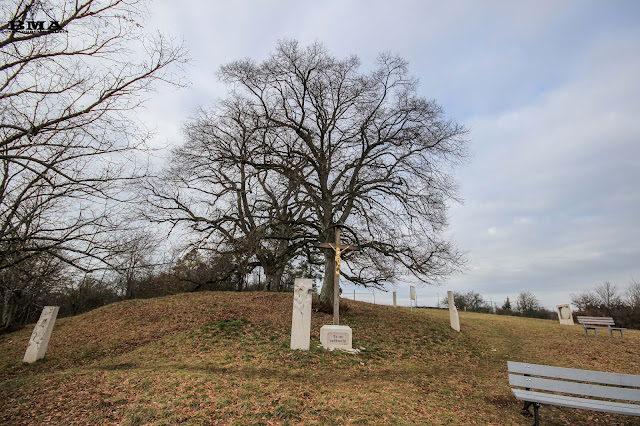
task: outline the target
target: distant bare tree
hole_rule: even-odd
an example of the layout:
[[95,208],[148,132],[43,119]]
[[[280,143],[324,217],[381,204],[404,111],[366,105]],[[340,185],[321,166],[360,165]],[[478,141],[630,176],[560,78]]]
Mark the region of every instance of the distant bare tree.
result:
[[526,316],[532,316],[533,313],[541,308],[539,300],[530,292],[521,292],[518,296],[516,300],[516,311]]
[[628,287],[626,293],[627,302],[632,309],[640,310],[640,282],[635,281],[635,279],[631,279]]
[[[463,294],[462,293],[454,292],[454,303],[459,310],[474,312],[487,312],[491,311],[491,307],[485,302],[483,297],[479,293],[472,291]],[[448,307],[448,297],[444,297],[441,302],[443,306]]]
[[[112,0],[54,1],[45,9],[40,1],[7,0],[0,4],[0,225],[0,270],[8,269],[44,254],[86,271],[95,267],[94,259],[105,260],[111,248],[104,244],[117,216],[117,204],[123,197],[125,184],[141,175],[138,154],[149,134],[132,114],[142,102],[140,95],[151,90],[158,81],[177,82],[169,69],[184,62],[184,50],[160,35],[148,36],[143,31],[143,1]],[[46,31],[54,17],[58,32]],[[37,21],[46,19],[46,26],[41,29]]]
[[598,296],[591,292],[584,292],[577,294],[571,294],[571,300],[573,304],[577,307],[579,311],[585,311],[599,308],[600,305]]
[[595,285],[595,293],[598,298],[601,305],[603,306],[609,311],[614,307],[621,304],[622,300],[618,293],[617,287],[613,285],[608,281],[606,281],[602,284]]
[[138,297],[137,291],[140,284],[144,279],[149,277],[153,270],[153,254],[157,247],[158,238],[149,231],[130,231],[115,234],[119,240],[114,246],[118,248],[117,252],[109,254],[111,258],[110,262],[113,266],[118,276],[116,280],[117,286],[121,293],[126,299],[130,299]]

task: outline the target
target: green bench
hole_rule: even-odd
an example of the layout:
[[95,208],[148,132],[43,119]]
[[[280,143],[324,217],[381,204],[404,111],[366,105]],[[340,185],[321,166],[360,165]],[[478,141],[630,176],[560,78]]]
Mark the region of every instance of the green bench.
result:
[[[535,426],[539,425],[539,406],[544,405],[553,405],[572,408],[605,412],[634,416],[640,416],[640,375],[623,374],[566,368],[535,364],[508,361],[509,383],[516,398],[524,402],[523,411],[529,412],[529,407],[534,406]],[[553,393],[538,391],[549,391]]]

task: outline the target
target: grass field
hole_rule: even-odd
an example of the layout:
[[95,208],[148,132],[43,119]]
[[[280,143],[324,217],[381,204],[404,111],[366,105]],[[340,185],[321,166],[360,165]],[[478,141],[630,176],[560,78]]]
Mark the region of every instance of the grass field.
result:
[[[179,295],[156,299],[120,302],[76,317],[57,319],[45,360],[27,366],[21,362],[33,327],[0,336],[0,424],[83,424],[168,425],[179,424],[475,424],[527,425],[533,420],[520,414],[521,405],[512,395],[507,381],[506,362],[512,360],[640,375],[640,330],[626,330],[624,340],[601,331],[599,338],[585,337],[581,326],[563,326],[553,321],[460,312],[461,333],[449,329],[448,311],[422,309],[413,313],[406,309],[344,300],[349,309],[340,322],[352,327],[354,347],[365,349],[357,355],[319,348],[319,328],[332,322],[329,314],[312,313],[312,346],[309,352],[289,350],[292,294],[211,292]],[[639,419],[544,406],[540,409],[543,424],[634,424]]]

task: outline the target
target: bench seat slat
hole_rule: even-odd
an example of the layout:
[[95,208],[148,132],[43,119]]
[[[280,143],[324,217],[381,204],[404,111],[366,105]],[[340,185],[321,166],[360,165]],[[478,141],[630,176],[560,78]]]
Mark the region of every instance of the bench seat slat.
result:
[[602,327],[609,326],[613,326],[616,324],[612,322],[605,322],[585,321],[581,321],[583,322],[579,322],[579,324],[586,325],[600,326]]
[[615,323],[595,322],[580,322],[578,323],[584,326],[596,326],[604,328],[605,327],[610,327],[615,325]]
[[508,361],[508,371],[511,373],[516,373],[553,378],[587,382],[620,386],[635,387],[640,387],[640,376],[629,374],[612,373],[577,369],[558,367],[527,363]]
[[541,390],[554,391],[562,393],[569,393],[581,396],[589,396],[603,398],[640,402],[640,389],[633,389],[617,387],[595,385],[582,383],[546,379],[535,377],[527,377],[520,375],[512,375],[509,375],[509,382],[511,386],[516,386]]
[[582,325],[584,327],[599,327],[601,328],[612,327],[616,324],[612,324],[600,322],[582,322],[578,324]]
[[542,393],[517,389],[512,390],[517,399],[524,401],[574,408],[636,416],[640,416],[640,405],[605,401]]

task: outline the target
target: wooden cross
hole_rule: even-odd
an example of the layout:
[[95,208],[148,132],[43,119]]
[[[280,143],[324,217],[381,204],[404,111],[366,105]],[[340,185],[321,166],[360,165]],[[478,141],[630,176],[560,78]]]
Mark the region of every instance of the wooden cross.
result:
[[340,243],[341,231],[339,227],[335,227],[335,244],[327,243],[322,243],[314,244],[318,247],[323,248],[328,248],[334,250],[335,254],[335,262],[336,264],[334,281],[333,314],[333,325],[339,325],[339,281],[341,262],[341,254],[349,250],[354,251],[359,250],[359,247],[350,245],[343,245]]

